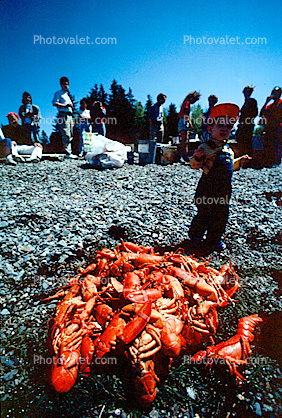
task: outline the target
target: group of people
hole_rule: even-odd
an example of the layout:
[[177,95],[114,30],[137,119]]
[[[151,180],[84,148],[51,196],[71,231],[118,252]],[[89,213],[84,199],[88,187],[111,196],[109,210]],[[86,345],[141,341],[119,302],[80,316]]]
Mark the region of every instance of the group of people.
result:
[[[10,111],[7,116],[9,123],[0,130],[0,153],[1,157],[5,156],[8,164],[16,165],[20,161],[36,162],[40,161],[43,149],[39,139],[40,121],[41,115],[39,107],[33,104],[31,96],[28,92],[24,92],[18,114]],[[275,87],[267,99],[260,112],[260,123],[264,128],[263,134],[265,153],[265,166],[270,167],[281,163],[282,108],[281,87]],[[57,126],[60,133],[66,158],[73,159],[78,157],[72,153],[73,127],[73,103],[69,91],[69,81],[67,77],[60,77],[60,83],[61,89],[55,93],[52,103],[58,110],[57,121]],[[254,121],[258,114],[257,101],[251,96],[255,87],[247,85],[243,91],[245,101],[239,113],[240,114],[238,128],[236,134],[238,146],[238,155],[248,154],[252,156],[252,138],[255,125]],[[105,120],[106,110],[101,102],[95,101],[89,110],[87,104],[87,99],[83,98],[80,102],[79,114],[80,118],[80,133],[79,156],[83,156],[83,138],[84,132],[96,132],[106,137],[106,129]],[[188,162],[189,131],[194,128],[194,122],[191,117],[191,106],[199,100],[200,95],[196,90],[186,96],[181,106],[179,114],[178,130],[180,139],[179,156]],[[148,109],[148,116],[150,131],[150,139],[160,142],[164,142],[164,114],[163,105],[168,97],[161,92],[157,97],[157,102]],[[219,100],[215,95],[210,95],[208,99],[208,109],[201,117],[201,131],[199,135],[201,142],[209,141],[208,123],[212,110]],[[24,159],[23,155],[29,155],[29,159]]]
[[[60,80],[61,90],[57,91],[55,94],[52,102],[53,106],[57,107],[59,111],[58,116],[58,121],[57,125],[62,138],[63,147],[67,158],[74,159],[78,157],[72,153],[71,144],[73,137],[73,104],[69,92],[69,81],[67,77],[62,77]],[[106,128],[104,118],[106,114],[106,110],[100,101],[95,101],[90,110],[87,107],[87,99],[83,98],[80,102],[80,108],[79,112],[80,120],[80,133],[79,156],[83,156],[83,132],[96,132],[106,137]]]
[[[195,195],[194,202],[197,208],[197,212],[192,221],[189,231],[189,251],[199,255],[206,255],[214,251],[221,252],[225,247],[223,237],[229,216],[229,204],[231,197],[233,171],[239,169],[252,158],[252,137],[254,126],[254,119],[258,114],[257,101],[250,97],[254,89],[251,85],[243,89],[245,101],[241,110],[236,104],[230,103],[217,104],[218,99],[214,94],[208,98],[209,107],[202,117],[201,143],[188,160],[191,167],[202,170],[202,175],[198,183]],[[40,110],[38,106],[33,105],[30,95],[26,91],[23,95],[23,104],[19,110],[19,115],[12,112],[8,114],[9,125],[3,127],[1,143],[5,146],[7,161],[12,164],[22,161],[24,154],[30,154],[29,161],[39,161],[42,154],[42,146],[39,142],[39,130]],[[282,112],[281,87],[275,87],[267,99],[260,112],[260,116],[265,128],[265,157],[269,166],[277,164],[281,161],[281,151]],[[72,154],[71,146],[73,123],[73,103],[68,93],[69,81],[64,77],[60,78],[61,89],[54,94],[53,105],[59,109],[58,124],[67,158],[78,158]],[[89,132],[91,125],[98,132],[105,136],[105,127],[101,123],[105,110],[101,103],[95,102],[91,110],[87,109],[86,99],[82,99],[80,103],[80,133]],[[183,155],[187,156],[187,148],[189,141],[189,128],[193,122],[190,116],[190,106],[199,100],[200,94],[195,91],[186,96],[180,109],[178,128],[181,141]],[[157,96],[157,102],[149,109],[148,114],[150,126],[150,138],[162,142],[164,137],[163,106],[167,97],[162,93]],[[234,154],[227,142],[234,126],[239,119],[237,138],[242,155],[235,159]],[[21,117],[22,125],[18,124]]]
[[[215,95],[208,96],[209,108],[202,116],[202,129],[200,133],[201,143],[188,160],[191,167],[202,170],[202,175],[198,183],[194,199],[197,209],[197,213],[192,220],[188,234],[190,239],[182,241],[181,246],[191,253],[201,256],[205,256],[215,251],[220,252],[226,248],[223,238],[229,215],[229,204],[231,197],[233,171],[239,169],[252,159],[252,137],[255,124],[254,120],[258,113],[257,101],[250,97],[254,89],[252,86],[246,86],[243,91],[245,101],[241,109],[235,104],[231,103],[217,104],[218,100]],[[281,87],[275,87],[266,101],[260,112],[261,122],[264,127],[265,165],[269,167],[281,163],[282,104],[281,95]],[[180,148],[182,157],[188,156],[189,130],[193,123],[190,116],[190,105],[196,103],[201,95],[195,91],[186,96],[182,104],[179,116],[178,129],[181,141]],[[157,103],[149,109],[150,131],[150,139],[163,140],[163,107],[166,97],[163,93],[157,96]],[[239,119],[237,138],[239,148],[239,157],[235,159],[234,153],[227,142],[234,126]]]
[[[282,108],[281,91],[281,87],[275,87],[266,101],[260,112],[260,123],[264,128],[263,136],[265,152],[265,166],[270,167],[281,163]],[[254,90],[254,86],[246,86],[243,90],[245,101],[239,113],[240,115],[236,137],[238,145],[238,155],[249,154],[251,157],[253,150],[252,138],[255,125],[255,119],[258,115],[258,108],[257,101],[251,97]],[[180,157],[187,159],[189,140],[189,131],[194,128],[194,122],[190,116],[191,105],[195,104],[200,98],[200,94],[195,91],[188,94],[182,103],[179,115],[178,129],[180,140]],[[157,97],[157,102],[148,110],[148,115],[150,126],[150,140],[156,139],[159,142],[163,142],[164,136],[164,118],[163,105],[166,100],[166,95],[160,93]],[[208,109],[201,118],[201,130],[199,134],[201,142],[207,142],[209,139],[208,126],[208,121],[212,110],[219,100],[215,95],[208,96]]]
[[[41,113],[39,107],[33,104],[31,96],[28,92],[24,92],[22,98],[22,104],[19,109],[18,114],[12,111],[6,115],[10,124],[3,126],[0,130],[0,157],[5,157],[7,164],[15,165],[19,162],[40,162],[42,155],[43,147],[39,139]],[[61,77],[60,82],[61,89],[55,93],[52,103],[58,110],[57,121],[57,126],[60,133],[63,146],[66,158],[73,159],[79,158],[73,154],[71,146],[73,138],[73,104],[69,92],[69,81],[67,77]],[[80,120],[80,132],[79,155],[83,156],[83,133],[92,131],[100,134],[106,137],[106,128],[104,118],[106,114],[106,109],[99,100],[94,102],[90,110],[87,109],[87,99],[83,98],[80,102],[80,108],[79,112]],[[27,159],[22,156],[29,156]],[[22,123],[20,126],[20,119]]]

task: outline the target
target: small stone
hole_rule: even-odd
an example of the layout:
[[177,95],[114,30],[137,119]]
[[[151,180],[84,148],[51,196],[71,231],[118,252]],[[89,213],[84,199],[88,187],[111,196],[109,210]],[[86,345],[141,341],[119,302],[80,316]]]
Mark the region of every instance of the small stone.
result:
[[59,263],[64,263],[64,262],[68,257],[68,255],[67,254],[63,254],[59,259]]
[[5,381],[9,381],[9,380],[13,379],[13,378],[18,372],[18,370],[16,369],[13,370],[4,375],[3,378]]
[[14,367],[14,362],[6,357],[5,356],[1,356],[1,363],[9,367]]
[[189,397],[193,399],[194,399],[196,398],[194,390],[192,387],[186,387],[186,391]]
[[1,221],[0,224],[0,229],[5,228],[9,225],[8,222],[4,221]]
[[30,245],[26,245],[22,247],[21,250],[25,252],[32,252],[36,249],[32,246]]
[[150,418],[158,418],[159,415],[157,410],[154,408],[149,414]]
[[10,314],[9,310],[5,308],[6,309],[3,309],[0,313],[2,315],[9,315]]
[[263,404],[263,410],[266,412],[272,412],[273,411],[273,407],[270,406],[266,404]]
[[254,411],[258,416],[262,416],[262,414],[261,405],[257,402],[255,402],[254,407]]

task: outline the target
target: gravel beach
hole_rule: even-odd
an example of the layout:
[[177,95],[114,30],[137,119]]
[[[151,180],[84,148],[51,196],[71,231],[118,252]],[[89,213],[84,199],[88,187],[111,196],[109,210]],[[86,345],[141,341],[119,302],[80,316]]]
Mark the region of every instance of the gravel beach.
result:
[[104,247],[113,248],[123,239],[159,248],[174,247],[187,238],[188,228],[196,210],[192,200],[201,173],[191,169],[186,163],[163,166],[157,165],[139,166],[126,164],[120,169],[100,171],[90,168],[82,160],[64,161],[43,161],[38,164],[18,164],[15,168],[1,165],[1,213],[0,228],[1,250],[0,263],[1,279],[0,298],[1,338],[2,416],[63,417],[168,417],[282,417],[282,361],[282,291],[282,167],[261,170],[243,169],[234,173],[231,208],[225,240],[227,247],[223,254],[212,254],[211,266],[218,268],[230,259],[241,280],[240,291],[235,295],[236,303],[229,305],[219,313],[220,324],[216,338],[217,343],[234,335],[239,317],[258,313],[265,320],[256,330],[252,361],[243,370],[247,381],[238,387],[224,366],[211,371],[200,365],[188,365],[179,360],[172,368],[169,378],[160,389],[152,410],[143,414],[127,404],[120,381],[112,376],[93,376],[87,379],[81,375],[76,385],[68,394],[54,394],[45,382],[44,371],[45,342],[47,333],[47,320],[52,317],[56,302],[42,303],[42,299],[52,293],[69,278],[76,274],[79,266],[85,267],[92,261],[95,251]]

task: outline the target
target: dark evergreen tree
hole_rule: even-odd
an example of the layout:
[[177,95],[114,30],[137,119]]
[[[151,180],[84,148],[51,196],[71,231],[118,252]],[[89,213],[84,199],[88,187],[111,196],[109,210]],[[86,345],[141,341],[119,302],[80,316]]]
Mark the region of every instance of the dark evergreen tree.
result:
[[179,117],[177,112],[176,107],[174,104],[170,104],[168,111],[168,114],[166,120],[165,137],[167,141],[171,136],[174,137],[178,136],[178,125]]
[[87,98],[87,105],[89,109],[93,104],[93,102],[101,100],[99,98],[99,91],[97,83],[96,85],[95,83],[94,88],[91,89],[89,93],[89,96],[85,97]]
[[152,97],[149,95],[147,95],[147,100],[145,106],[145,113],[146,117],[148,115],[148,111],[149,109],[153,104]]
[[42,132],[40,136],[40,143],[43,145],[49,144],[50,142],[49,138],[47,134],[43,129]]
[[129,102],[132,107],[134,106],[135,102],[134,96],[133,96],[131,88],[129,88],[129,90],[127,94],[126,93],[126,98],[127,98]]
[[191,107],[191,124],[192,126],[189,130],[193,132],[198,133],[201,131],[202,121],[203,114],[203,110],[199,104]]
[[106,104],[107,106],[107,99],[108,95],[105,91],[103,86],[102,84],[100,85],[99,94],[98,92],[99,99],[105,107]]
[[116,124],[108,125],[107,130],[109,131],[118,139],[132,140],[135,136],[136,120],[136,110],[134,104],[134,98],[130,88],[126,95],[124,88],[118,84],[116,80],[113,80],[110,88],[111,92],[109,96],[108,105],[108,117],[113,118],[116,122]]
[[138,101],[134,103],[135,111],[135,121],[136,137],[142,139],[147,138],[148,135],[147,130],[147,119],[145,114],[145,110],[142,105],[140,101]]
[[147,99],[144,110],[144,139],[148,139],[149,137],[149,126],[148,113],[149,109],[153,104],[152,97],[149,95],[147,95]]

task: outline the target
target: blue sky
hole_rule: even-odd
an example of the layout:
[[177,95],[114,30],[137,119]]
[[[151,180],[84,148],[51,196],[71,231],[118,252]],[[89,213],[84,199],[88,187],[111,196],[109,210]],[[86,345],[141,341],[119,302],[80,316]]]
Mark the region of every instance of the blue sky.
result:
[[[52,128],[51,120],[57,113],[51,102],[55,91],[59,89],[59,79],[63,74],[70,78],[70,91],[79,100],[88,93],[95,83],[102,84],[108,93],[113,78],[127,90],[130,86],[135,98],[144,104],[149,93],[154,99],[160,91],[167,95],[166,105],[173,103],[179,108],[184,98],[190,91],[198,90],[202,95],[199,103],[206,109],[209,94],[216,94],[221,102],[236,102],[240,107],[243,103],[242,91],[245,85],[252,84],[256,87],[253,95],[261,108],[274,86],[281,85],[281,53],[282,49],[280,16],[282,15],[282,4],[280,0],[271,0],[267,3],[261,0],[216,1],[165,1],[153,0],[134,1],[130,0],[99,2],[95,0],[83,3],[76,0],[47,1],[37,0],[2,0],[0,4],[1,24],[0,30],[1,54],[0,74],[1,84],[0,123],[6,124],[5,115],[11,111],[17,112],[21,104],[22,94],[25,90],[31,93],[33,102],[41,108],[42,116],[48,122],[41,127],[50,135]],[[71,38],[88,37],[89,44],[70,45]],[[117,43],[95,44],[95,38],[115,38]],[[69,39],[68,44],[45,44],[54,38]],[[236,44],[225,44],[231,37],[236,39]],[[183,41],[192,35],[192,44]]]

